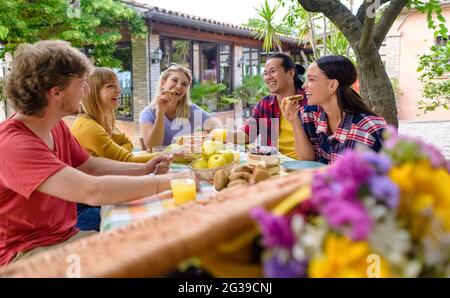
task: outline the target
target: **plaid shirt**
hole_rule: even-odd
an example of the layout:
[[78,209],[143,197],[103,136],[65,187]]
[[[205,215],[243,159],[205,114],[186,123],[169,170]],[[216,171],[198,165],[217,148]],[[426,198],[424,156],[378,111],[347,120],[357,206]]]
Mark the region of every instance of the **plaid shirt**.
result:
[[322,108],[318,106],[305,106],[300,109],[301,119],[305,133],[309,138],[314,148],[317,161],[326,164],[333,163],[343,150],[363,145],[369,147],[373,150],[378,152],[382,146],[382,132],[388,126],[382,117],[364,114],[355,114],[347,113],[342,122],[333,135],[329,135],[326,115]]
[[[279,105],[277,100],[277,96],[272,94],[265,97],[259,101],[257,105],[253,108],[251,117],[245,121],[245,123],[242,129],[249,137],[249,143],[253,142],[259,134],[260,138],[259,145],[278,146],[279,128],[279,120],[281,113]],[[300,94],[304,97],[300,104],[301,107],[307,104],[307,98],[304,90],[298,89],[295,94]]]

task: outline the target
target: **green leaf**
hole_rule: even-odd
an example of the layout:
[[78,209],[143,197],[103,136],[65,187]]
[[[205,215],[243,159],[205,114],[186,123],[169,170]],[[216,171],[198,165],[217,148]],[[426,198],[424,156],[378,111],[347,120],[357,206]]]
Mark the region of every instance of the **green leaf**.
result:
[[[63,0],[47,0],[37,1],[9,0],[0,2],[0,38],[5,44],[5,51],[12,52],[20,43],[27,42],[31,43],[43,39],[63,39],[71,42],[75,47],[94,46],[95,52],[94,62],[98,65],[118,65],[113,56],[116,43],[122,38],[120,33],[126,27],[132,36],[141,37],[149,33],[142,17],[138,12],[117,0],[80,0],[81,10],[80,18],[68,17],[69,1]],[[9,32],[1,28],[8,28]],[[96,49],[102,45],[103,49]]]
[[7,27],[0,25],[0,39],[6,39],[7,35],[8,35],[9,29]]

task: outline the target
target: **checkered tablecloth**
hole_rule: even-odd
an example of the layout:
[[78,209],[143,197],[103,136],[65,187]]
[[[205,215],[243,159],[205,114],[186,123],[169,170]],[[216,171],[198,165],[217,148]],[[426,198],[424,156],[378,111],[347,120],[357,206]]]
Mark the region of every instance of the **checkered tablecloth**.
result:
[[[100,230],[105,231],[126,225],[132,222],[157,215],[176,207],[173,199],[170,195],[170,191],[166,191],[156,196],[141,199],[137,201],[129,203],[117,205],[106,205],[101,207],[101,219]],[[212,185],[204,181],[200,181],[200,190],[197,194],[196,200],[200,200],[208,194],[210,194],[215,191]],[[173,172],[181,171],[189,168],[187,165],[172,163],[169,171]],[[281,162],[292,160],[294,160],[285,156],[281,156]],[[241,154],[241,163],[245,162],[245,154]]]

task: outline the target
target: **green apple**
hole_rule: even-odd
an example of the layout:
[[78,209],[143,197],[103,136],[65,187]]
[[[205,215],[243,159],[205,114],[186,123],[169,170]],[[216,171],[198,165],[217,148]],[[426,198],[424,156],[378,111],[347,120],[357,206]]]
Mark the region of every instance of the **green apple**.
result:
[[213,154],[208,160],[208,168],[214,168],[222,166],[227,164],[225,157],[220,154]]
[[227,150],[223,151],[218,152],[223,156],[224,156],[227,162],[227,164],[233,162],[234,160],[234,153],[232,151],[228,151]]
[[207,140],[203,142],[202,149],[202,154],[205,156],[209,157],[217,153],[221,150],[223,149],[223,143],[216,141],[211,140]]
[[195,160],[192,165],[193,168],[198,169],[207,169],[208,167],[208,160],[204,158],[200,158],[200,159]]

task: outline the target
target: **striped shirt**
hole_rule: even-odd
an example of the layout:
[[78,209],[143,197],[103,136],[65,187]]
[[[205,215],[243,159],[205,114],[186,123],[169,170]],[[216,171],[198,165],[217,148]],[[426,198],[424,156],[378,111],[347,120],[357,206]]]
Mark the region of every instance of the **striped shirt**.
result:
[[[258,136],[260,137],[259,144],[261,145],[274,146],[278,145],[279,130],[280,126],[279,122],[281,111],[277,99],[277,95],[272,94],[265,97],[258,102],[253,109],[251,117],[245,121],[243,129],[249,137],[249,143],[253,142]],[[298,89],[295,94],[302,94],[304,98],[300,103],[300,107],[306,105],[307,101],[306,95],[303,89]]]
[[315,160],[325,164],[333,163],[341,154],[344,150],[362,146],[368,147],[377,152],[381,149],[383,141],[382,138],[382,132],[388,126],[382,117],[360,113],[356,114],[347,113],[334,133],[332,135],[328,129],[327,118],[326,114],[320,106],[305,106],[300,108],[300,114],[303,127],[305,132],[312,144],[315,152]]

